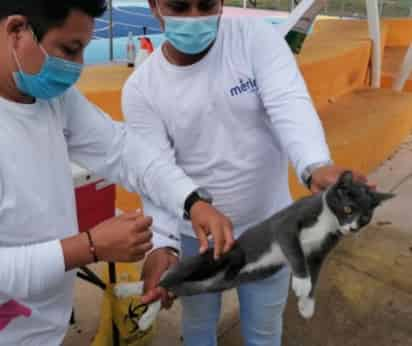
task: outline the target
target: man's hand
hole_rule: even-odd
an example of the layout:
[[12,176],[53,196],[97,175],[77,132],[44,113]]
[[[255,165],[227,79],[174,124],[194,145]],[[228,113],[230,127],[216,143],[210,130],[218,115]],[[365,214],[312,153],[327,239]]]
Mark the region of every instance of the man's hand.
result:
[[90,232],[95,245],[98,260],[105,261],[134,262],[143,259],[146,253],[152,249],[152,234],[150,227],[152,224],[152,218],[143,216],[142,211],[136,211],[123,214],[119,216],[109,219],[94,227]]
[[[337,182],[340,176],[343,172],[349,170],[338,167],[334,165],[328,165],[330,166],[325,166],[317,169],[312,173],[312,177],[310,189],[313,194],[317,193],[324,190]],[[360,173],[352,171],[354,180],[355,181],[367,184],[372,188],[376,187],[375,185],[368,183],[367,177]]]
[[233,231],[233,227],[231,221],[224,215],[207,202],[199,201],[192,206],[190,212],[190,216],[193,228],[200,242],[200,253],[204,253],[208,248],[208,236],[211,235],[214,241],[214,255],[215,259],[219,258],[221,254],[230,250],[234,244]]
[[151,253],[147,258],[144,264],[142,272],[142,279],[144,282],[144,294],[141,299],[142,304],[147,304],[157,300],[161,299],[163,307],[167,309],[172,306],[174,297],[164,289],[158,286],[158,285],[163,274],[172,266],[178,263],[179,260],[177,256],[172,253],[170,249],[164,248],[159,248]]

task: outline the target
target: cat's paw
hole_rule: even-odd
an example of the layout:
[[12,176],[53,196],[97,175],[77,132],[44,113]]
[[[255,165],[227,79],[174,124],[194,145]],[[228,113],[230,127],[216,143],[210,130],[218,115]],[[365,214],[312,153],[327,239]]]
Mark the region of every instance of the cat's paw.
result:
[[313,317],[314,313],[315,306],[315,302],[313,298],[309,297],[300,297],[298,301],[298,308],[301,316],[306,319]]
[[300,278],[293,276],[292,281],[292,288],[295,293],[296,297],[308,297],[311,291],[312,287],[312,285],[310,277],[304,278]]
[[113,290],[114,295],[118,298],[122,298],[139,295],[143,294],[143,282],[132,282],[128,283],[121,283],[114,285]]
[[161,309],[161,301],[160,300],[154,302],[149,305],[147,311],[143,314],[138,323],[139,329],[142,331],[146,331],[152,325],[158,314]]

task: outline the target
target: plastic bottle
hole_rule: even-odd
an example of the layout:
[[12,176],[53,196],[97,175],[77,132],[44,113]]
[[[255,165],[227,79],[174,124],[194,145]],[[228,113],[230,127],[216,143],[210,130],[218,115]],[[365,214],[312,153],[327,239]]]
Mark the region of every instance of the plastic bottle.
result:
[[135,64],[134,62],[135,69],[143,63],[150,55],[153,51],[154,50],[153,45],[149,37],[141,37],[139,38],[140,44],[140,48],[137,53],[136,55]]
[[136,55],[136,45],[135,45],[132,32],[129,32],[128,36],[127,47],[127,63],[128,67],[134,67],[135,63]]

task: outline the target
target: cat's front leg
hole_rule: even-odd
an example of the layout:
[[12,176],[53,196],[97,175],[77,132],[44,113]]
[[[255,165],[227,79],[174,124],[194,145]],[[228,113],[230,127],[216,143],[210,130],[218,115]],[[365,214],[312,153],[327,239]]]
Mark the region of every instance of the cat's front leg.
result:
[[311,291],[312,287],[311,281],[310,277],[301,278],[293,275],[292,280],[292,288],[298,298],[303,297],[308,297]]
[[315,309],[315,290],[319,276],[322,264],[324,260],[325,254],[321,253],[312,253],[307,257],[307,261],[310,273],[312,284],[312,289],[310,293],[307,297],[301,297],[298,303],[299,311],[302,317],[306,318],[310,318],[313,316]]
[[312,289],[312,284],[310,274],[307,265],[304,253],[301,246],[300,242],[297,236],[285,232],[279,239],[279,244],[286,259],[291,268],[293,276],[292,277],[292,288],[295,293],[297,297],[308,297]]
[[315,308],[315,301],[312,297],[300,296],[298,300],[298,306],[299,312],[302,317],[306,319],[313,317]]

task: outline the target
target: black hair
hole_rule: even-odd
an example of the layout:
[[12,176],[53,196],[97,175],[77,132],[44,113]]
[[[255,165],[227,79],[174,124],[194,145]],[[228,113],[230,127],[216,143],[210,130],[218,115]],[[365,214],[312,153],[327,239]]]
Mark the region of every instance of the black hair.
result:
[[78,10],[83,12],[93,18],[99,17],[103,15],[107,8],[106,0],[0,0],[0,21],[12,15],[21,15],[27,17],[29,25],[33,28],[34,32],[39,40],[42,40],[43,36],[52,28],[62,26],[72,10]]

